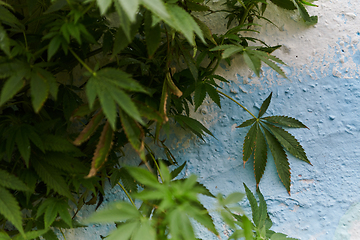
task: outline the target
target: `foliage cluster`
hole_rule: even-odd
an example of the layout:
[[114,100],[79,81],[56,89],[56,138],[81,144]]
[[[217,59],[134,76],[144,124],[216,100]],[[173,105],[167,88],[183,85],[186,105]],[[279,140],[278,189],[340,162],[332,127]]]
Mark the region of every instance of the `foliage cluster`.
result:
[[[254,31],[256,18],[272,22],[263,16],[269,3],[288,10],[298,10],[305,23],[314,24],[318,19],[308,14],[304,5],[313,5],[302,0],[226,0],[222,10],[212,11],[205,0],[28,0],[8,1],[0,0],[0,215],[0,239],[58,239],[53,230],[82,226],[74,220],[78,211],[86,204],[101,204],[106,183],[121,186],[132,202],[134,197],[144,202],[139,211],[127,203],[117,203],[119,216],[106,218],[119,223],[118,232],[127,232],[119,236],[109,235],[111,239],[195,239],[189,220],[190,216],[216,234],[211,218],[197,199],[197,194],[212,195],[192,177],[185,180],[170,181],[183,169],[183,164],[170,173],[166,166],[178,164],[161,136],[160,130],[170,131],[169,118],[202,138],[206,134],[213,135],[201,123],[190,117],[191,104],[197,110],[207,95],[221,108],[221,96],[234,101],[254,117],[238,127],[251,126],[244,143],[244,163],[252,156],[255,162],[255,177],[258,184],[265,169],[268,145],[274,158],[280,178],[290,193],[290,169],[284,149],[302,160],[308,162],[304,151],[295,138],[280,127],[306,127],[294,118],[282,116],[262,117],[269,105],[271,96],[265,100],[257,117],[221,90],[219,83],[228,81],[214,72],[223,59],[229,63],[232,55],[241,54],[247,65],[259,76],[261,72],[261,64],[265,63],[281,75],[286,76],[279,66],[284,62],[270,54],[281,46],[270,46],[259,39],[246,36],[245,32]],[[234,230],[233,238],[282,239],[265,235],[268,230],[266,209],[262,199],[258,208],[252,200],[253,224],[243,215],[234,214],[227,205],[241,199],[238,193],[224,199],[219,196],[222,217]],[[196,16],[197,12],[211,13],[226,12],[228,21],[228,30],[223,34],[213,34],[204,22]],[[118,160],[124,146],[129,143],[133,147],[148,170],[120,166]],[[144,141],[148,138],[152,139],[167,157],[162,161]],[[76,205],[76,212],[70,216],[70,202]],[[133,229],[140,230],[133,236]]]

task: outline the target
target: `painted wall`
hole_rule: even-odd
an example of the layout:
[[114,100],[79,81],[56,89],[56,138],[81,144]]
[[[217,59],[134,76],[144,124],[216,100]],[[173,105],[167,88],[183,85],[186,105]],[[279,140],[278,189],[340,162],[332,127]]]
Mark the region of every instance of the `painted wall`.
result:
[[[313,166],[307,164],[290,156],[292,177],[291,196],[289,196],[278,178],[272,158],[270,158],[260,186],[268,205],[270,216],[274,223],[273,230],[278,231],[303,240],[360,240],[360,91],[359,75],[360,65],[360,53],[358,49],[360,36],[360,19],[357,15],[360,11],[359,1],[335,0],[321,0],[316,2],[319,8],[307,8],[312,15],[319,15],[319,21],[317,25],[309,27],[299,21],[298,14],[282,11],[273,5],[266,15],[279,26],[281,31],[272,25],[262,21],[261,39],[272,45],[283,44],[282,48],[276,51],[276,55],[289,65],[284,69],[289,77],[290,81],[280,77],[268,68],[264,67],[262,77],[258,78],[247,69],[240,58],[234,59],[231,68],[223,64],[218,73],[233,82],[222,86],[224,91],[239,101],[256,114],[261,103],[272,91],[273,97],[269,110],[269,114],[292,116],[300,120],[311,129],[289,130],[302,144]],[[255,190],[255,182],[252,165],[249,161],[243,169],[242,160],[242,144],[246,130],[234,129],[243,121],[250,117],[246,112],[233,103],[224,99],[222,109],[210,102],[193,115],[211,130],[217,139],[207,137],[205,143],[191,135],[173,136],[168,142],[179,162],[188,161],[186,174],[195,173],[204,184],[215,194],[219,192],[226,194],[236,191],[243,191],[242,181]],[[67,232],[67,239],[101,239],[100,235],[106,235],[113,225],[100,226],[94,225],[83,230]],[[116,199],[123,199],[120,188],[111,189],[105,200],[110,202]],[[216,32],[224,28],[214,16],[206,18]],[[218,239],[199,227],[199,236],[206,240]],[[226,236],[229,230],[218,220],[218,228]],[[85,218],[92,209],[91,205],[87,210],[78,215]],[[243,202],[244,210],[249,211],[249,203]],[[209,207],[213,204],[204,198],[204,204]],[[220,4],[213,0],[211,4]]]

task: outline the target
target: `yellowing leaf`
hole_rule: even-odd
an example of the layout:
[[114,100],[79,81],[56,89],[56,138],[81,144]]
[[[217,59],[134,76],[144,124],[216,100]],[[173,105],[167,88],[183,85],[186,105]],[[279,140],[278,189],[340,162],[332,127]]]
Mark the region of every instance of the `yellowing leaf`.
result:
[[92,162],[91,168],[87,177],[88,178],[95,176],[97,172],[106,161],[110,150],[112,146],[113,132],[113,131],[110,127],[109,122],[107,121],[103,129],[93,157]]
[[73,144],[77,146],[81,145],[83,142],[87,141],[90,137],[95,131],[99,125],[101,120],[103,119],[104,115],[101,110],[98,113],[94,115],[90,121],[86,126],[81,132],[77,138],[73,141]]

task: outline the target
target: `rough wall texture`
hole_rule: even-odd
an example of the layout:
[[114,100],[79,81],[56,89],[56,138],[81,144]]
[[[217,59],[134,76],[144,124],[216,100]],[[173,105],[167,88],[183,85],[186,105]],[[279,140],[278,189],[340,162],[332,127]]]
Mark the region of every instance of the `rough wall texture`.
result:
[[[360,37],[360,19],[357,15],[360,11],[360,7],[357,1],[338,0],[321,0],[316,2],[319,8],[309,8],[310,14],[319,16],[319,24],[309,27],[300,22],[297,14],[282,11],[273,5],[266,16],[271,19],[279,26],[281,31],[269,23],[262,22],[261,39],[272,45],[283,44],[282,48],[275,53],[289,65],[284,68],[291,81],[281,78],[269,68],[263,67],[263,77],[257,78],[245,67],[241,59],[234,59],[231,67],[223,65],[219,73],[234,83],[223,85],[223,91],[236,99],[256,114],[261,103],[272,91],[273,97],[269,110],[270,114],[293,116],[309,126],[310,130],[290,130],[304,147],[313,166],[289,156],[292,170],[292,179],[291,196],[289,196],[277,176],[273,160],[270,158],[260,186],[268,205],[270,216],[274,223],[273,230],[278,231],[303,240],[360,240],[360,137],[360,85],[359,81],[360,61],[359,41]],[[168,142],[179,161],[188,161],[186,173],[196,173],[202,182],[215,194],[219,192],[226,194],[235,191],[243,191],[242,181],[255,190],[255,182],[252,163],[248,162],[244,169],[242,163],[242,143],[246,131],[234,128],[250,116],[231,101],[224,99],[222,109],[210,102],[193,115],[203,122],[213,133],[217,139],[207,137],[205,143],[192,136],[174,136]],[[81,232],[72,231],[67,233],[69,239],[98,239],[114,226],[92,226]],[[106,200],[122,199],[121,191],[117,188],[110,190]],[[224,28],[215,17],[208,17],[207,21],[213,26],[213,32]],[[199,228],[199,237],[209,240],[218,238]],[[226,237],[228,229],[219,220],[218,227]],[[208,199],[204,199],[205,206],[212,206]],[[244,209],[249,210],[248,204],[244,201]],[[216,0],[213,4],[219,4]]]

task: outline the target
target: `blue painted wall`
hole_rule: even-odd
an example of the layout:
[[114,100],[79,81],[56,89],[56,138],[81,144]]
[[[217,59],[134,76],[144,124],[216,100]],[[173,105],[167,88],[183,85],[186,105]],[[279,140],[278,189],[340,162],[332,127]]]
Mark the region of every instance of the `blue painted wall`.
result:
[[[219,72],[233,83],[222,85],[223,91],[239,101],[256,114],[263,100],[273,91],[273,98],[267,114],[286,115],[300,119],[309,129],[293,129],[289,130],[300,142],[306,151],[312,166],[290,156],[292,177],[291,196],[289,196],[279,179],[271,156],[259,187],[267,202],[270,216],[274,223],[273,230],[278,231],[303,240],[360,240],[360,109],[360,85],[359,81],[360,55],[358,48],[360,24],[356,14],[360,8],[349,1],[336,1],[324,0],[316,2],[320,7],[309,11],[319,16],[319,24],[314,27],[309,27],[299,24],[297,14],[288,15],[275,7],[268,14],[280,18],[274,22],[279,25],[282,31],[264,23],[262,39],[272,44],[285,44],[277,54],[289,65],[284,68],[290,80],[285,80],[267,68],[263,68],[264,74],[261,78],[257,78],[244,68],[241,59],[234,59],[231,68],[223,65]],[[234,128],[251,116],[232,102],[224,99],[221,110],[211,102],[202,107],[193,115],[211,130],[217,139],[208,136],[205,143],[191,135],[172,135],[167,143],[180,163],[187,160],[186,174],[195,173],[204,184],[215,194],[219,192],[226,194],[236,191],[244,191],[242,184],[244,182],[254,191],[255,185],[252,162],[248,162],[244,168],[242,162],[242,143],[247,130]],[[68,239],[100,239],[100,235],[106,235],[113,225],[100,226],[94,225],[83,230],[67,232]],[[105,201],[120,200],[124,198],[119,188],[110,189]],[[199,226],[199,236],[206,240],[218,239]],[[219,230],[225,239],[229,229],[220,221],[216,219]],[[79,216],[86,217],[92,209],[91,205],[87,210],[83,211]],[[209,199],[203,198],[204,204],[210,208],[213,204]],[[244,201],[243,206],[246,211],[250,211],[248,202]],[[174,131],[180,132],[178,125],[173,127]]]

